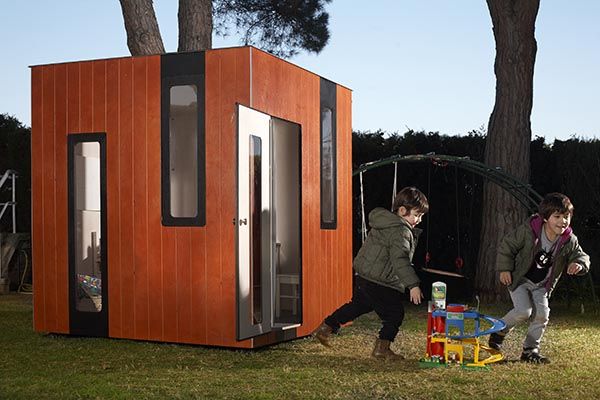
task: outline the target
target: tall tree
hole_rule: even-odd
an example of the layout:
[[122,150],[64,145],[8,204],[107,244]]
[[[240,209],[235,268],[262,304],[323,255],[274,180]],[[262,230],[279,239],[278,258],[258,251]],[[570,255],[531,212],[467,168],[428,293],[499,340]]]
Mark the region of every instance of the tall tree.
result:
[[213,5],[211,0],[179,0],[178,22],[179,32],[178,52],[192,51],[212,48],[213,18],[212,20]]
[[155,14],[152,0],[120,0],[127,36],[127,44],[132,56],[141,55],[160,54],[165,52],[164,46]]
[[[178,20],[179,24],[179,40],[178,51],[197,51],[212,48],[212,30],[221,35],[228,35],[230,29],[235,29],[242,35],[244,45],[259,45],[265,50],[283,57],[288,57],[302,50],[317,53],[321,51],[329,40],[328,20],[330,16],[323,9],[331,0],[202,0],[179,0]],[[151,0],[120,0],[128,41],[128,46],[132,55],[144,55],[165,53],[163,43]]]
[[[489,165],[498,166],[525,182],[529,181],[531,126],[530,120],[533,98],[533,77],[537,46],[535,38],[535,23],[539,8],[539,0],[487,0],[492,21],[496,47],[496,56],[494,68],[496,77],[496,90],[495,105],[489,121],[485,152],[485,162]],[[484,185],[482,226],[478,264],[475,286],[479,294],[488,301],[506,297],[506,289],[499,283],[495,269],[496,248],[500,240],[510,231],[520,224],[525,216],[525,209],[512,196],[495,184],[488,183]]]

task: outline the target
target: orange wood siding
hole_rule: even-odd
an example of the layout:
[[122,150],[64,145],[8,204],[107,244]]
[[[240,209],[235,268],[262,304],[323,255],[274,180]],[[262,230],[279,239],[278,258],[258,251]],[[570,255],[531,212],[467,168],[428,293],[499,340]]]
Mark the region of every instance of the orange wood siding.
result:
[[57,320],[57,332],[69,332],[69,320],[65,313],[69,308],[69,301],[68,292],[69,288],[68,279],[68,259],[68,240],[61,239],[68,237],[68,217],[67,162],[67,141],[66,137],[67,125],[67,109],[63,106],[66,102],[67,96],[67,65],[58,65],[55,69],[55,97],[56,101],[55,118],[56,146],[55,150],[56,178],[55,194],[56,198],[56,260],[57,266],[56,295],[57,309],[59,313]]
[[352,91],[338,85],[337,90],[337,143],[337,153],[338,215],[338,237],[333,241],[332,258],[335,264],[335,271],[333,282],[339,289],[337,298],[331,306],[332,310],[351,299],[352,295],[352,238],[353,226],[352,193]]
[[206,180],[206,214],[207,218],[205,255],[206,259],[205,274],[205,294],[199,294],[208,301],[202,308],[206,310],[206,342],[224,346],[251,347],[251,341],[236,342],[236,300],[235,227],[232,220],[236,217],[236,176],[237,125],[236,120],[236,103],[248,104],[250,96],[249,67],[249,53],[247,48],[210,51],[206,53]]
[[35,331],[44,331],[48,329],[45,323],[46,318],[44,297],[45,293],[44,287],[45,275],[44,267],[43,224],[43,161],[42,153],[43,147],[43,92],[42,87],[43,67],[36,67],[32,69],[31,88],[32,110],[32,128],[31,153],[32,170],[31,168],[32,216],[31,226],[32,232],[32,280],[34,289],[33,294],[33,307],[34,327]]
[[160,96],[161,92],[160,69],[159,59],[149,59],[146,65],[147,73],[146,77],[147,87],[146,96],[147,100],[146,115],[147,159],[148,173],[146,182],[147,188],[147,263],[148,269],[147,273],[148,287],[148,340],[164,340],[164,310],[163,301],[164,297],[162,247],[161,200],[160,191],[161,184],[160,167],[161,163],[160,112]]
[[300,124],[302,131],[302,198],[303,294],[303,324],[297,331],[299,336],[307,335],[330,313],[351,298],[352,260],[351,236],[352,226],[351,194],[352,190],[351,163],[351,92],[343,87],[337,86],[337,230],[321,230],[320,225],[320,77],[294,65],[280,60],[271,55],[252,48],[252,96],[251,107],[271,115]]
[[307,71],[253,48],[236,48],[208,51],[205,58],[206,227],[164,227],[161,222],[161,91],[160,56],[125,58],[32,67],[32,229],[34,276],[34,328],[38,331],[69,332],[67,157],[67,134],[106,132],[107,242],[109,337],[240,347],[253,347],[274,342],[274,334],[238,342],[236,338],[236,261],[235,230],[237,174],[236,169],[237,131],[236,102],[302,125],[302,161],[303,325],[298,330],[298,336],[307,335],[327,314],[351,297],[351,92],[339,86],[337,90],[337,133],[338,229],[320,230],[320,142],[319,77]]
[[44,70],[42,85],[44,106],[43,111],[43,138],[44,144],[42,155],[44,161],[43,180],[44,223],[42,228],[43,232],[43,245],[45,250],[44,264],[45,280],[44,297],[46,316],[45,324],[52,331],[57,330],[61,311],[57,309],[57,298],[58,294],[56,285],[59,272],[56,263],[57,244],[56,239],[56,216],[55,177],[56,166],[55,149],[56,143],[54,117],[55,108],[54,85],[54,68]]
[[120,210],[119,205],[121,201],[120,180],[120,155],[116,150],[120,148],[120,116],[119,109],[120,63],[119,59],[105,61],[106,75],[106,84],[105,88],[106,96],[105,116],[107,137],[106,142],[107,150],[106,154],[107,176],[107,215],[108,227],[107,249],[108,273],[110,281],[108,286],[109,308],[108,322],[109,326],[109,335],[113,337],[123,337],[121,319],[122,312],[121,283],[121,244]]

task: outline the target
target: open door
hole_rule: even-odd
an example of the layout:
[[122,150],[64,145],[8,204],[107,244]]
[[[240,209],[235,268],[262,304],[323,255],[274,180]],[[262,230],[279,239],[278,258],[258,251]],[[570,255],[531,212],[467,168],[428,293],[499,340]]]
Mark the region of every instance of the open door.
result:
[[92,134],[72,134],[68,136],[68,168],[69,249],[69,321],[71,334],[106,337],[108,333],[108,309],[106,231],[106,138],[104,133]]
[[241,340],[267,333],[275,329],[284,329],[296,326],[301,322],[301,272],[300,161],[300,130],[298,125],[278,119],[238,104],[238,194],[236,226],[237,230],[237,339]]

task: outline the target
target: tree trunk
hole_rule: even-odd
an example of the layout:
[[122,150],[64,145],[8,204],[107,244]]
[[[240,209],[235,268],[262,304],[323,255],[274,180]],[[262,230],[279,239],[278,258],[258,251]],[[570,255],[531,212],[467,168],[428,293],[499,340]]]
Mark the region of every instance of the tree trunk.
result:
[[178,52],[195,51],[210,49],[212,48],[212,33],[213,29],[212,12],[212,0],[179,0],[178,20],[179,26],[179,35]]
[[[539,0],[487,0],[488,6],[492,20],[496,47],[495,73],[496,77],[496,92],[495,105],[489,121],[485,152],[485,163],[491,166],[498,166],[525,182],[529,182],[529,153],[531,138],[531,125],[530,121],[533,93],[533,76],[537,45],[534,33],[536,19],[539,7]],[[484,185],[481,237],[475,286],[477,291],[484,301],[493,301],[507,298],[507,291],[499,282],[496,271],[496,250],[501,239],[520,224],[526,215],[526,211],[514,197],[498,186],[489,182]]]
[[132,56],[144,55],[161,54],[165,51],[154,10],[152,0],[120,0],[127,36],[127,44]]

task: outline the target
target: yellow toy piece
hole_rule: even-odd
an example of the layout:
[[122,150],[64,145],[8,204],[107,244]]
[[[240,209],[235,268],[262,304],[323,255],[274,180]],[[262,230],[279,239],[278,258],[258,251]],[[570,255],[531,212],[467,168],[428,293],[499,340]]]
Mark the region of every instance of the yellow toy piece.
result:
[[[443,344],[444,350],[444,363],[448,365],[455,363],[468,367],[481,368],[487,368],[489,364],[504,360],[504,356],[498,351],[480,343],[478,338],[449,339],[443,334],[438,334],[431,338],[431,343],[439,343]],[[473,346],[473,358],[472,362],[464,363],[465,346]],[[489,354],[488,358],[480,359],[481,349]]]
[[[482,314],[463,305],[451,304],[444,309],[437,308],[430,302],[428,315],[427,346],[426,356],[420,360],[419,365],[424,368],[431,368],[458,364],[464,368],[471,369],[489,369],[489,365],[503,360],[504,356],[498,351],[480,343],[480,337],[497,332],[505,328],[505,323],[498,319]],[[471,332],[465,332],[465,320],[472,320],[475,329]],[[466,346],[472,346],[473,359],[465,361],[465,354],[471,354],[466,352]],[[480,321],[485,321],[492,326],[485,330],[480,329]],[[487,357],[482,358],[482,350],[487,353]]]

